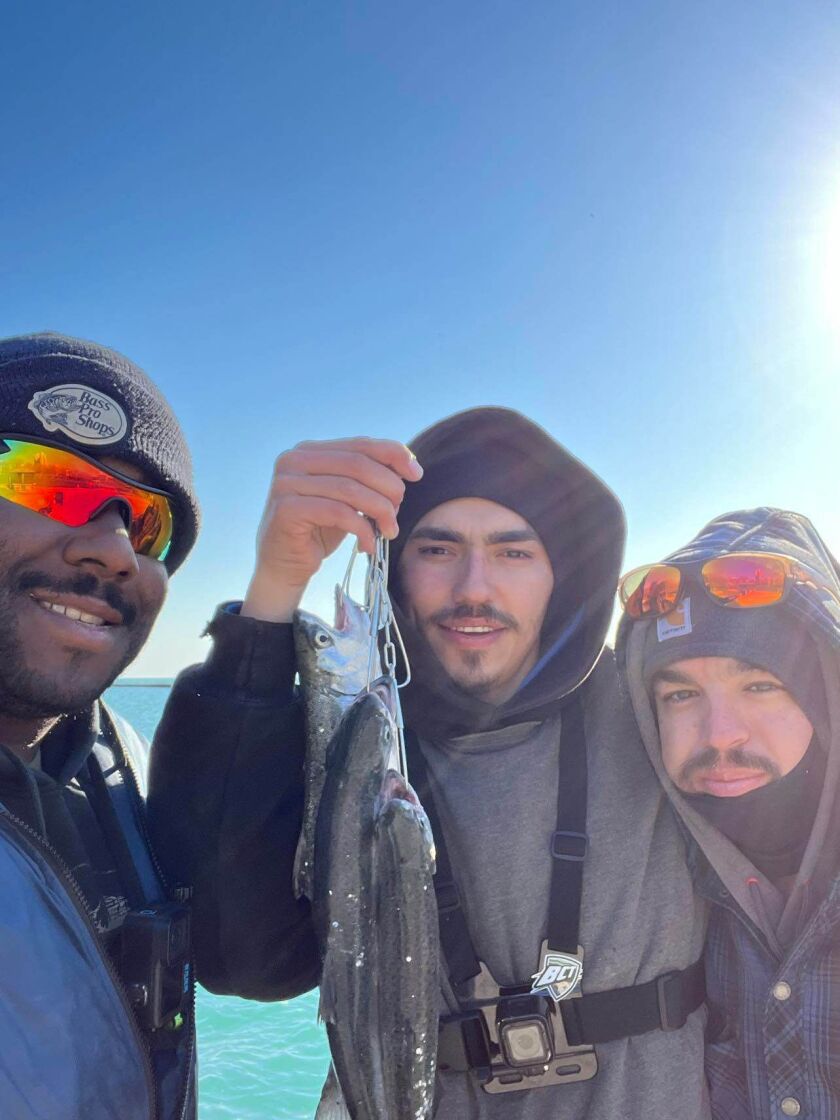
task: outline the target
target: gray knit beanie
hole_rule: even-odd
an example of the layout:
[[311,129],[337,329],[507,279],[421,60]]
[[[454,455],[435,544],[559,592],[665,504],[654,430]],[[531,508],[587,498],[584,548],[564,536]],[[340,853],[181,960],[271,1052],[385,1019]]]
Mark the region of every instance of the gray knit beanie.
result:
[[728,657],[749,663],[768,670],[782,682],[802,709],[823,743],[827,741],[828,715],[818,649],[813,636],[802,621],[788,612],[782,604],[757,608],[739,609],[718,605],[697,581],[689,581],[686,588],[687,593],[672,614],[648,622],[643,655],[643,679],[649,691],[656,672],[671,663],[685,659],[708,657]]
[[171,574],[182,563],[196,540],[200,512],[193,487],[191,458],[179,424],[160,391],[140,368],[117,352],[91,342],[51,333],[0,339],[0,433],[45,439],[95,458],[114,456],[141,469],[149,483],[173,495],[173,541],[164,563]]

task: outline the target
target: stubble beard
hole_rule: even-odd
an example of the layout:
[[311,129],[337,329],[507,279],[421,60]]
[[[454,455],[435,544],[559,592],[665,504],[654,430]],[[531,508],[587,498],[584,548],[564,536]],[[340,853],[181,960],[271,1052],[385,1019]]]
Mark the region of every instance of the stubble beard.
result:
[[[485,662],[490,650],[449,650],[446,659],[439,650],[436,655],[450,679],[463,693],[480,699],[500,687],[500,672],[493,673],[485,668]],[[497,621],[503,623],[514,635],[519,629],[518,621],[513,616],[498,610],[491,602],[478,605],[462,605],[437,611],[425,620],[421,626],[427,642],[434,651],[435,645],[432,636],[439,625],[473,619],[483,621]]]
[[84,651],[73,651],[66,655],[65,666],[53,673],[41,672],[27,661],[25,643],[21,636],[15,605],[16,599],[27,592],[18,589],[23,575],[6,570],[0,580],[0,711],[17,719],[37,719],[52,718],[89,707],[135,657],[146,640],[154,619],[147,622],[137,618],[128,627],[128,643],[124,655],[91,678],[89,664],[91,655]]
[[483,665],[483,655],[481,651],[467,650],[459,653],[459,663],[450,674],[453,681],[461,691],[479,698],[496,687],[498,683],[497,679],[486,672]]

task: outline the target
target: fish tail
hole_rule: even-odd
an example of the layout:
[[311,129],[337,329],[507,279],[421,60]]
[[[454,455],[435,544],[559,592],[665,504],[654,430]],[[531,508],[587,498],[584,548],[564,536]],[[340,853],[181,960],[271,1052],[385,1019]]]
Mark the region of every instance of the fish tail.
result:
[[329,1069],[315,1116],[315,1120],[351,1120],[350,1114],[344,1101],[339,1084],[332,1065]]

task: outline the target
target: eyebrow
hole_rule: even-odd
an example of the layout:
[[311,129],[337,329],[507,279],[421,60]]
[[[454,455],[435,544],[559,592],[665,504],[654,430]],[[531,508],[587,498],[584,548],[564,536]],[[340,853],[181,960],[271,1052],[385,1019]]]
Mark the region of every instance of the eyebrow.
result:
[[652,683],[654,686],[659,683],[686,684],[694,683],[691,678],[687,675],[675,670],[666,668],[657,671],[654,676]]
[[[466,539],[464,535],[451,529],[429,525],[424,525],[412,531],[409,540],[422,539],[433,541],[456,543],[464,543]],[[534,530],[528,528],[499,531],[484,536],[484,543],[490,545],[529,542],[534,542],[539,540],[538,536]]]
[[[659,682],[675,684],[687,684],[692,685],[696,683],[692,677],[675,669],[663,668],[655,673],[652,682],[654,686]],[[770,671],[746,661],[736,660],[734,666],[731,670],[729,675],[735,675],[753,673],[767,673],[775,677]]]
[[768,674],[776,678],[776,674],[756,664],[740,660],[736,660],[735,666],[732,670],[732,675],[739,673],[757,673]]

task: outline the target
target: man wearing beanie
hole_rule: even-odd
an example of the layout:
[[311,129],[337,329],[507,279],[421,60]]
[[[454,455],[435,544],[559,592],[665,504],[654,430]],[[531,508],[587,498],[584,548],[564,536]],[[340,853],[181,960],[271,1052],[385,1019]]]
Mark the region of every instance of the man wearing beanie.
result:
[[659,564],[637,569],[622,580],[621,595],[625,609],[617,646],[640,727],[652,761],[689,834],[697,892],[711,904],[706,953],[709,1023],[706,1067],[715,1118],[840,1117],[840,1081],[837,1040],[840,1036],[840,873],[838,773],[840,766],[840,569],[809,521],[798,514],[762,507],[712,520],[689,545]]
[[163,603],[169,575],[183,562],[195,540],[198,516],[187,446],[172,411],[148,377],[125,357],[96,344],[53,334],[0,339],[0,883],[0,1116],[16,1120],[185,1120],[196,1115],[194,1034],[189,956],[189,910],[171,897],[146,836],[144,799],[147,744],[100,700],[101,695],[140,650]]
[[[209,627],[215,644],[206,664],[183,673],[174,689],[153,747],[152,786],[159,794],[154,824],[166,866],[194,884],[201,934],[196,946],[200,975],[215,990],[260,999],[287,998],[317,984],[319,968],[308,903],[292,894],[292,865],[301,819],[304,734],[290,621],[308,581],[349,531],[371,550],[370,517],[391,540],[391,591],[412,668],[412,684],[403,691],[411,776],[432,819],[438,853],[435,885],[441,916],[441,1027],[435,1113],[438,1120],[514,1117],[524,1120],[699,1120],[709,1114],[703,1073],[702,946],[705,908],[694,900],[681,837],[618,691],[613,656],[603,649],[624,542],[622,507],[603,483],[536,424],[506,409],[477,408],[446,419],[411,441],[416,461],[403,445],[374,439],[303,444],[279,457],[259,537],[257,567],[243,604],[223,607]],[[524,1057],[539,1032],[541,1060]]]

